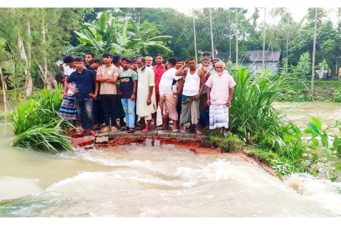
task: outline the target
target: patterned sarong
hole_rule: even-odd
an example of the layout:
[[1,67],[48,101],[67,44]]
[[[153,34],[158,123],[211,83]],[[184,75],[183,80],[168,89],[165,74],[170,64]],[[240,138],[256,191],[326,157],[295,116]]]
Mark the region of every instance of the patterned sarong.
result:
[[192,125],[194,125],[198,124],[199,116],[200,115],[199,108],[199,101],[194,99],[196,97],[194,96],[188,96],[182,95],[181,99],[182,105],[181,103],[181,107],[180,124],[184,124],[190,122],[191,122]]
[[172,120],[178,120],[178,114],[176,109],[178,98],[178,96],[174,94],[167,94],[165,95],[161,95],[159,104],[163,118],[168,118],[168,117]]
[[59,111],[57,111],[57,114],[62,118],[66,120],[76,120],[78,119],[77,110],[75,106],[75,100],[73,96],[67,96],[63,98]]
[[229,120],[229,108],[225,105],[210,105],[209,110],[209,127],[210,129],[214,129],[223,127],[228,128]]

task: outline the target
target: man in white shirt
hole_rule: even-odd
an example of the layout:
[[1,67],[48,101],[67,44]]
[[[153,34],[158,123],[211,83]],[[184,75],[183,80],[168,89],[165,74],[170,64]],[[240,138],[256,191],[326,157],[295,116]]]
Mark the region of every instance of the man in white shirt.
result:
[[225,63],[220,61],[215,64],[215,68],[216,72],[211,75],[208,79],[205,85],[208,87],[207,96],[207,105],[209,105],[209,128],[212,129],[220,128],[221,134],[226,135],[226,130],[229,124],[229,107],[231,106],[234,92],[234,87],[236,83],[231,75],[229,75],[227,70],[225,70]]
[[162,76],[159,85],[159,92],[160,100],[159,104],[161,109],[163,124],[162,129],[167,131],[170,118],[173,122],[172,132],[178,132],[178,119],[177,106],[178,96],[182,94],[178,91],[177,84],[178,79],[179,80],[183,78],[180,76],[176,76],[176,71],[177,71],[175,67],[177,62],[177,58],[172,57],[168,59],[168,69]]

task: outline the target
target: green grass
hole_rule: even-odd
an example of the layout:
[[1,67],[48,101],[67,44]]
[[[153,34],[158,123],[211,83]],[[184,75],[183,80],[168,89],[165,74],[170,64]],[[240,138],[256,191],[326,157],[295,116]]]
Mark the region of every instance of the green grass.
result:
[[72,148],[68,139],[66,136],[62,135],[63,131],[61,128],[67,127],[67,122],[58,117],[55,110],[58,110],[62,100],[61,89],[59,88],[53,90],[39,90],[32,96],[19,102],[15,111],[9,114],[9,118],[12,124],[14,133],[16,137],[13,142],[13,145],[16,146],[44,152],[55,153],[64,150],[71,150]]
[[67,136],[61,135],[61,131],[58,123],[56,127],[49,127],[52,126],[48,124],[44,126],[34,126],[16,136],[13,142],[14,146],[22,147],[26,149],[50,153],[58,153],[59,151],[66,150],[71,151],[72,147],[69,141]]
[[293,102],[314,101],[312,100],[318,101],[322,101],[341,102],[341,80],[314,80],[314,94],[311,93],[311,81],[305,80],[304,81],[298,80],[289,79],[288,82],[289,89],[282,91],[276,98],[277,101],[289,101]]
[[210,132],[206,137],[206,142],[212,145],[212,146],[220,148],[222,152],[228,152],[237,151],[241,149],[245,146],[244,142],[236,135],[229,132],[227,137],[225,137],[220,134],[216,131],[212,132]]

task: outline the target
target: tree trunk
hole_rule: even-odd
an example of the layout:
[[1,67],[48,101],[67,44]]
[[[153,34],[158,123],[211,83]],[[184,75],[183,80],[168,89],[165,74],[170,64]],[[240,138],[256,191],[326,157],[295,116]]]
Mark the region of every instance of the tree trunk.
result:
[[6,95],[7,89],[7,85],[2,72],[2,68],[0,66],[0,75],[2,86],[3,100],[4,106],[4,110],[6,114],[7,112],[7,93]]
[[47,63],[43,69],[43,66],[39,64],[37,64],[38,68],[39,68],[40,72],[42,75],[42,79],[45,87],[49,90],[51,90],[57,86],[57,82],[54,78],[53,74],[47,69]]
[[43,69],[39,67],[42,73],[42,78],[45,88],[47,88],[49,90],[53,89],[52,80],[53,80],[52,73],[48,71],[48,63],[46,47],[46,26],[44,13],[44,9],[41,9],[41,21],[42,36],[43,54],[43,61],[44,67]]
[[[19,49],[21,49],[21,58],[24,59],[26,64],[25,69],[25,84],[23,94],[22,92],[23,96],[24,97],[32,95],[33,91],[33,82],[31,74],[31,25],[29,20],[27,20],[27,25],[26,36],[27,34],[26,41],[26,51],[25,48],[25,44],[21,39],[19,35],[18,40]],[[22,44],[23,48],[20,47]],[[27,55],[26,53],[27,51]]]

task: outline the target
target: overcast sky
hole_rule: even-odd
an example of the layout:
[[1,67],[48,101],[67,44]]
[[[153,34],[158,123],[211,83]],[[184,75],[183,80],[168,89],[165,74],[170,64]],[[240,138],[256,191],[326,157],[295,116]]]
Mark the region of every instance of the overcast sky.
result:
[[[289,7],[296,21],[301,20],[306,13],[308,7],[316,7],[334,9],[329,12],[329,15],[335,25],[338,20],[336,14],[337,7],[341,8],[341,0],[197,0],[193,1],[187,0],[172,0],[168,1],[164,0],[126,0],[122,1],[114,0],[79,1],[62,0],[54,1],[29,0],[0,0],[0,7],[76,7],[80,8],[91,7],[111,7],[115,8],[120,7],[139,7],[146,8],[150,7],[155,8],[155,7],[172,8],[190,15],[192,7],[222,7],[226,8],[233,7],[249,8],[248,16],[251,16],[254,9],[254,7],[267,7],[267,18],[270,18],[270,9],[276,7]],[[263,20],[263,14],[261,11],[260,20]],[[270,24],[271,20],[266,19]]]
[[[300,5],[294,8],[289,8],[289,10],[292,14],[294,18],[294,20],[298,22],[299,21],[306,15],[308,8],[308,7]],[[336,8],[325,8],[327,11],[327,17],[331,20],[333,21],[334,25],[336,25],[338,21],[337,13],[336,12]],[[177,7],[176,10],[190,16],[192,12],[192,8]],[[267,16],[267,23],[271,23],[272,19],[273,20],[271,17],[271,11],[275,8],[267,8],[266,12]],[[249,8],[247,7],[242,7],[247,9],[248,10],[247,17],[250,18],[255,9],[254,7]],[[263,20],[264,16],[264,12],[263,9],[260,9],[260,13],[259,11],[260,16],[259,20]]]

